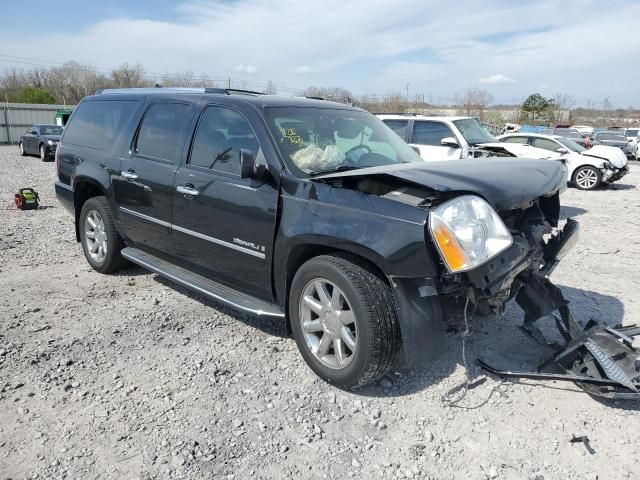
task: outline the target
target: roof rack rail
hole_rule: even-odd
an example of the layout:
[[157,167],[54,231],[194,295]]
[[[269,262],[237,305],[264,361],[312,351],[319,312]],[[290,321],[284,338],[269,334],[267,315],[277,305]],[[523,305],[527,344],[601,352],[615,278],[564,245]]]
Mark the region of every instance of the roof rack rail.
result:
[[100,89],[96,91],[95,95],[104,94],[129,94],[133,93],[144,94],[156,94],[160,93],[167,94],[176,94],[180,93],[195,94],[215,94],[230,95],[236,93],[236,94],[255,95],[264,95],[260,92],[247,90],[227,88],[219,88],[207,87],[203,88],[181,87],[165,87],[158,86],[154,87],[130,88],[120,88]]
[[304,96],[304,98],[318,100],[327,100],[323,97],[317,96]]
[[415,116],[424,115],[420,113],[398,112],[380,112],[382,113],[377,113],[377,115],[400,115],[411,116]]

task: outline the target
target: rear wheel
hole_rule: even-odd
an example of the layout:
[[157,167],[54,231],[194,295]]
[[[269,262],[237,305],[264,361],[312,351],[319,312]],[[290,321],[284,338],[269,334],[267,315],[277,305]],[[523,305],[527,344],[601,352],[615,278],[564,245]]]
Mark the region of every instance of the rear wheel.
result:
[[124,267],[127,262],[121,255],[122,242],[117,232],[111,211],[105,197],[93,197],[86,201],[82,208],[79,221],[80,235],[83,251],[88,262],[96,271],[103,273],[110,273]]
[[583,166],[576,171],[574,175],[574,182],[579,189],[586,190],[591,190],[596,189],[600,185],[601,181],[601,174],[599,170],[594,167],[588,166]]
[[302,356],[313,371],[324,380],[341,388],[350,389],[356,388],[379,379],[386,374],[397,361],[401,348],[401,335],[390,288],[383,279],[355,259],[348,257],[324,255],[309,260],[296,273],[290,290],[289,311],[293,334]]

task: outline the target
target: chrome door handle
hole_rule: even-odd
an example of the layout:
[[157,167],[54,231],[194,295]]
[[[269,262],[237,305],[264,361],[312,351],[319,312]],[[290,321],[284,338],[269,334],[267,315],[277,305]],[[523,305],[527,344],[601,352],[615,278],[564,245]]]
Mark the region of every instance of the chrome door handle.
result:
[[129,171],[122,171],[121,174],[121,176],[127,179],[133,180],[137,180],[139,178],[138,176],[135,172]]
[[198,196],[200,192],[196,189],[192,187],[187,185],[183,186],[181,185],[176,188],[177,192],[187,195],[194,196]]

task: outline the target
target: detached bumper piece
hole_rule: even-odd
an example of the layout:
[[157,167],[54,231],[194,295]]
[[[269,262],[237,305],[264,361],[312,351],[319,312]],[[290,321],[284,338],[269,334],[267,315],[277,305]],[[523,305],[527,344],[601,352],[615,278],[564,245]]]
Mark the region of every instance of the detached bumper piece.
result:
[[[479,365],[488,372],[501,377],[564,381],[574,382],[591,395],[615,399],[633,399],[640,400],[640,351],[633,346],[634,337],[640,336],[640,327],[631,326],[614,328],[591,321],[587,322],[584,328],[578,323],[569,310],[567,301],[560,290],[541,274],[535,273],[521,279],[523,285],[516,297],[517,302],[525,312],[523,329],[531,338],[544,345],[555,349],[553,356],[539,366],[536,372],[518,372],[499,370],[478,359]],[[550,342],[534,324],[537,320],[554,313],[555,322],[563,342],[560,345]],[[577,231],[570,227],[566,233],[573,232],[549,246],[553,251],[545,252],[545,256],[555,259],[566,246]],[[541,273],[549,273],[543,269]]]

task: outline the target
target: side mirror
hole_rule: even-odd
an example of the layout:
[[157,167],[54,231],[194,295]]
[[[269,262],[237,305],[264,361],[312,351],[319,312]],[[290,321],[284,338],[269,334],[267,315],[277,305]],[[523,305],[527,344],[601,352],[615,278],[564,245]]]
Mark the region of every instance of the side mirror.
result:
[[266,169],[264,165],[257,165],[253,154],[250,150],[244,149],[240,149],[240,178],[243,179],[250,178],[254,179],[258,179],[263,176]]
[[29,133],[33,135],[38,135],[38,132],[34,130],[33,130]]
[[455,138],[451,137],[446,137],[442,139],[441,140],[441,145],[453,148],[457,148],[459,147],[459,143],[458,142]]
[[563,147],[560,147],[556,149],[556,152],[563,154],[569,153],[568,149]]

